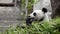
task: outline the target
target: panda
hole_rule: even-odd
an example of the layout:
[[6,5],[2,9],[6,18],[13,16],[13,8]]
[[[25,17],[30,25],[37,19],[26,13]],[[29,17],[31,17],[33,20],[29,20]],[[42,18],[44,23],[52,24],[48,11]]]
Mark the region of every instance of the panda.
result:
[[51,12],[48,12],[46,8],[42,8],[42,10],[35,10],[30,14],[29,15],[26,20],[26,25],[31,25],[31,24],[34,20],[41,21],[45,20],[48,21],[51,19],[51,15],[50,17],[51,13],[50,15]]

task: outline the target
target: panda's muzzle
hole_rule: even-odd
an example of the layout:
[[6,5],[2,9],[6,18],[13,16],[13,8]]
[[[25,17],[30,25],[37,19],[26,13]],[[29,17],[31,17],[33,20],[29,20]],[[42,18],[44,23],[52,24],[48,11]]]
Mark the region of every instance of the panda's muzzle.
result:
[[26,18],[26,25],[29,25],[27,26],[31,25],[32,21],[33,23],[34,18],[29,16]]

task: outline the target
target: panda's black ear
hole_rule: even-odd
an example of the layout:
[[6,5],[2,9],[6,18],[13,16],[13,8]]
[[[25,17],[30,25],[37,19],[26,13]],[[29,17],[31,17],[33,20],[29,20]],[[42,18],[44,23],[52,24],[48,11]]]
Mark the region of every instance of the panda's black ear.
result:
[[45,14],[47,11],[47,9],[46,8],[42,8],[42,10]]
[[34,16],[36,16],[36,13],[33,13]]

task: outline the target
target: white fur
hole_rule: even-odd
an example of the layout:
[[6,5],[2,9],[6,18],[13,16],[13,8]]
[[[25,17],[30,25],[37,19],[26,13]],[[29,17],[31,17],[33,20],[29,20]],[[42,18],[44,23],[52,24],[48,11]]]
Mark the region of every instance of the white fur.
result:
[[[39,20],[44,17],[45,22],[46,21],[49,21],[51,18],[51,12],[44,13],[42,10],[34,10],[30,15],[30,17],[35,17],[33,18]],[[38,14],[35,16],[32,14],[34,13]]]
[[50,21],[51,19],[51,12],[49,12],[45,13],[44,21],[45,20],[46,21]]
[[[30,15],[30,16],[36,18],[34,19],[40,20],[43,16],[44,18],[44,12],[41,11],[43,10],[34,10]],[[35,16],[33,14],[34,12],[38,14]]]

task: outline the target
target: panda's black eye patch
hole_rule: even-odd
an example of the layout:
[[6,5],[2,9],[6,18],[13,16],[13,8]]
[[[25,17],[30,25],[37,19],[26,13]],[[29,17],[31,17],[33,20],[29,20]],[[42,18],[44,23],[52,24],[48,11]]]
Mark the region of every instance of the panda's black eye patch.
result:
[[36,13],[33,13],[34,16],[36,16]]

